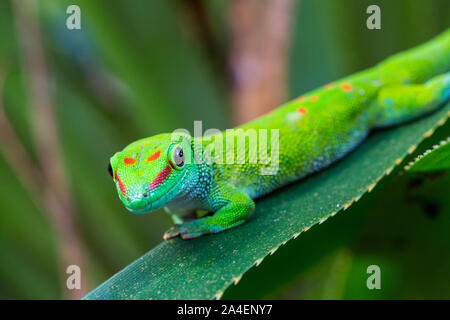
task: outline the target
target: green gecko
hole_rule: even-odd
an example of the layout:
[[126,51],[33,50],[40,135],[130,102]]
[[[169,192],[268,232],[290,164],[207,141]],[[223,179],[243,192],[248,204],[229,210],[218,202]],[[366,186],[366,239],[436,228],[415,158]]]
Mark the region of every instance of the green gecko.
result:
[[[450,97],[450,28],[438,37],[418,47],[393,56],[371,68],[322,87],[285,104],[269,113],[237,128],[237,138],[245,138],[248,129],[256,133],[256,145],[261,146],[268,138],[267,130],[277,129],[278,136],[270,134],[271,138],[267,145],[267,154],[260,154],[256,162],[251,143],[237,144],[229,148],[224,147],[222,155],[215,141],[225,140],[226,132],[220,132],[212,137],[193,137],[183,133],[175,140],[170,132],[135,141],[111,158],[108,170],[114,180],[120,198],[127,209],[136,213],[146,213],[164,207],[173,217],[175,225],[164,234],[164,239],[180,236],[183,240],[222,231],[238,226],[250,218],[255,208],[254,199],[330,165],[360,144],[372,129],[395,125],[412,120],[436,109]],[[276,166],[268,161],[275,152],[277,161]],[[227,164],[226,159],[238,159],[232,164]],[[209,212],[207,216],[201,216],[200,211]],[[194,213],[195,219],[190,219]]]

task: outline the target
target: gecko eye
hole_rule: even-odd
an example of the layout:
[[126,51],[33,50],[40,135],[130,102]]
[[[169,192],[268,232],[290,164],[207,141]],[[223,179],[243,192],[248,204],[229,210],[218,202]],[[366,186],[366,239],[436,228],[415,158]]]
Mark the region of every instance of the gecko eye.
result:
[[173,145],[169,150],[169,161],[173,168],[179,170],[184,167],[185,162],[185,158],[183,150],[181,146],[177,145]]
[[112,178],[114,177],[113,170],[111,165],[109,162],[108,166],[108,170],[107,168],[108,172]]

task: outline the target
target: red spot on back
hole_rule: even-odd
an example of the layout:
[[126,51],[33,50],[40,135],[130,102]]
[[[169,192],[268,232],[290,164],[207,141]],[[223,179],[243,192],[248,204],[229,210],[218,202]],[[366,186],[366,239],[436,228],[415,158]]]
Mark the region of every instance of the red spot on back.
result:
[[303,101],[305,98],[303,95],[299,97],[295,100],[298,101]]
[[330,88],[334,86],[334,83],[332,82],[330,83],[329,83],[323,86],[326,88]]
[[318,101],[319,98],[317,97],[319,96],[314,95],[316,96],[312,96],[311,99],[311,101],[316,102],[314,101]]
[[349,92],[350,91],[353,89],[351,84],[346,83],[342,83],[344,84],[341,84],[341,88],[345,91]]
[[136,163],[136,160],[133,158],[124,158],[124,164],[127,165],[132,165]]
[[162,151],[158,150],[156,152],[147,158],[147,160],[148,162],[153,161],[159,158],[161,154],[161,152]]
[[302,114],[306,114],[307,113],[307,109],[305,107],[301,107],[297,109],[298,112]]
[[115,174],[115,179],[117,182],[119,186],[119,188],[121,192],[124,195],[122,196],[126,196],[126,188],[125,186],[119,177],[117,171]]
[[165,181],[172,171],[172,167],[168,165],[163,170],[159,172],[156,178],[149,184],[149,188],[150,190],[154,190],[156,188]]

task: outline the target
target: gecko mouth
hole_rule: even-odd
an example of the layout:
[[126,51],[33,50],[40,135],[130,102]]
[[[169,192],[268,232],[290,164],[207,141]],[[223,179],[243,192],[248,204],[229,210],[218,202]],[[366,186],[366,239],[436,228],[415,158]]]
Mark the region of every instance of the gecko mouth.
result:
[[141,214],[150,212],[158,209],[164,206],[174,198],[178,192],[186,175],[187,170],[185,170],[182,177],[179,180],[179,181],[172,186],[168,190],[158,197],[151,196],[151,190],[149,194],[147,192],[139,194],[138,196],[127,199],[125,206],[128,210],[132,212]]

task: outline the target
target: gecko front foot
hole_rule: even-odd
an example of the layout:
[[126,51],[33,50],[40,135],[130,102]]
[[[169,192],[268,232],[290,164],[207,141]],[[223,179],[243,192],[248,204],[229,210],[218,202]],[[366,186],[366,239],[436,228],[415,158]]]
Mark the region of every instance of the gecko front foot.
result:
[[211,233],[211,231],[207,228],[203,228],[200,224],[194,223],[197,221],[195,220],[181,224],[177,224],[173,226],[168,230],[165,233],[163,237],[165,241],[166,240],[179,236],[183,239],[190,239],[202,236],[203,235]]
[[[254,210],[255,206],[254,202],[244,193],[232,188],[227,185],[223,185],[222,188],[221,201],[226,203],[216,211],[213,215],[193,220],[180,224],[176,224],[164,234],[164,239],[168,239],[179,236],[183,239],[190,239],[199,237],[203,235],[221,232],[237,226],[248,220]],[[223,195],[227,195],[229,199],[225,199]]]

